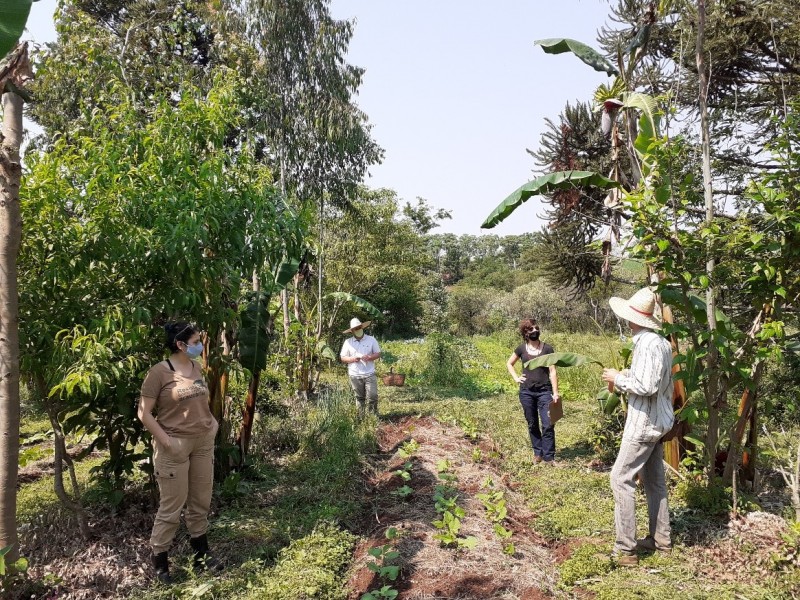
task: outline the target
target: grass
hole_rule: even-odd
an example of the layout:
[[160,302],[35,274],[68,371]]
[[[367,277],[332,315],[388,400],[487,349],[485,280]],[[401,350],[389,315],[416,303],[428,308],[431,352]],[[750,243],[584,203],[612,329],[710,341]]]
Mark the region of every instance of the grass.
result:
[[[473,379],[461,389],[431,390],[412,387],[385,389],[382,402],[390,415],[429,414],[445,421],[457,423],[465,418],[474,419],[499,447],[504,466],[521,485],[520,489],[537,515],[534,526],[537,532],[550,539],[578,545],[560,567],[560,586],[568,592],[577,584],[604,599],[639,598],[789,598],[790,594],[776,573],[749,585],[721,582],[703,575],[686,559],[692,548],[682,545],[683,535],[689,536],[709,520],[687,506],[685,491],[677,496],[672,490],[670,500],[675,528],[676,551],[669,557],[646,557],[637,570],[615,568],[608,557],[613,541],[613,500],[607,473],[587,468],[594,454],[587,441],[599,412],[595,394],[602,387],[599,365],[558,369],[560,393],[564,399],[565,416],[556,427],[558,469],[535,467],[525,424],[514,387],[506,371],[505,363],[516,342],[512,336],[473,337],[465,346],[476,351],[479,355],[467,363],[466,373]],[[614,365],[620,340],[585,334],[557,334],[542,337],[557,350],[587,355],[608,366]],[[490,385],[482,386],[490,390],[495,383],[503,387],[499,393],[475,393],[475,379],[481,378]],[[645,503],[642,496],[638,501],[640,529],[647,523]],[[403,363],[403,343],[393,343],[391,352]],[[591,538],[591,543],[579,542]]]
[[[517,341],[511,334],[451,341],[460,354],[462,376],[457,387],[425,385],[426,341],[388,342],[384,348],[393,359],[394,371],[409,374],[406,388],[380,388],[380,411],[386,417],[428,415],[463,428],[472,428],[494,440],[498,460],[515,481],[536,516],[533,528],[542,536],[572,549],[559,568],[559,586],[566,595],[576,593],[576,585],[600,598],[789,598],[774,575],[749,585],[729,583],[708,577],[693,561],[692,535],[710,519],[686,490],[675,485],[670,498],[676,549],[670,557],[646,557],[636,570],[615,568],[608,556],[613,540],[613,500],[606,472],[590,468],[596,455],[588,442],[599,411],[595,395],[601,384],[597,364],[559,370],[559,385],[566,413],[556,428],[558,468],[536,466],[514,384],[504,366]],[[231,564],[220,578],[197,577],[179,570],[178,583],[168,588],[153,586],[135,590],[130,596],[147,600],[199,597],[228,598],[345,598],[346,578],[356,538],[351,534],[364,514],[360,478],[364,454],[375,450],[375,421],[356,422],[345,373],[325,373],[326,395],[317,405],[263,416],[254,433],[252,464],[240,479],[216,486],[218,512],[208,533],[213,549]],[[580,352],[610,366],[621,342],[590,335],[546,335],[544,339],[558,351]],[[58,506],[49,476],[22,486],[19,493],[18,518],[21,523],[31,523]],[[50,426],[29,414],[24,426],[31,435]],[[77,465],[82,482],[99,458]],[[639,524],[646,523],[644,502],[640,501]],[[178,566],[188,565],[188,555],[175,556]]]

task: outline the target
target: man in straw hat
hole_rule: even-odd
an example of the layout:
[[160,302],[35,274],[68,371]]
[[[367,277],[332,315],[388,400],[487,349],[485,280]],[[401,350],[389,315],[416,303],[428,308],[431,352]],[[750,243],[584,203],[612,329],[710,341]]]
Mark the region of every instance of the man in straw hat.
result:
[[[638,564],[637,551],[671,551],[670,528],[661,439],[672,427],[674,418],[672,404],[672,350],[669,342],[655,331],[662,326],[654,315],[656,299],[649,287],[638,291],[629,299],[612,297],[609,302],[616,315],[628,322],[633,334],[634,348],[630,370],[620,372],[614,369],[603,369],[602,379],[627,395],[628,409],[620,450],[611,473],[611,485],[615,500],[615,520],[616,538],[614,553],[620,565],[629,566]],[[635,496],[637,474],[641,479],[647,499],[649,519],[649,535],[641,540],[636,541]]]
[[375,338],[364,333],[364,329],[370,325],[372,321],[362,322],[357,318],[351,318],[350,328],[342,332],[353,336],[346,339],[340,353],[340,358],[342,362],[348,365],[348,372],[351,384],[356,397],[359,418],[363,417],[365,410],[365,401],[369,401],[369,409],[373,414],[378,415],[377,403],[378,399],[377,388],[377,382],[374,361],[381,357],[380,348]]

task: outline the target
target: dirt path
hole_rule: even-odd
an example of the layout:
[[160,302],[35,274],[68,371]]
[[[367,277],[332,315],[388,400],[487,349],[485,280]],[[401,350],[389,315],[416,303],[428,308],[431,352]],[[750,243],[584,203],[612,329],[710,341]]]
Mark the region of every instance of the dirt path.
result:
[[[352,599],[388,583],[400,592],[398,598],[411,600],[424,598],[477,599],[497,598],[534,600],[552,596],[556,583],[555,554],[543,539],[537,536],[531,526],[534,516],[498,468],[494,449],[489,441],[469,441],[459,429],[444,425],[431,418],[408,418],[399,422],[383,424],[378,433],[381,454],[374,463],[374,471],[369,478],[372,513],[364,523],[366,541],[360,544],[356,552],[356,571],[350,581]],[[439,518],[434,503],[435,486],[445,483],[438,474],[443,464],[447,460],[447,473],[456,477],[449,484],[458,490],[458,505],[464,509],[459,537],[474,536],[478,542],[474,549],[444,548],[434,536],[439,531],[432,523]],[[402,567],[397,581],[380,581],[366,566],[374,558],[368,555],[368,549],[387,543],[385,532],[392,527],[397,529],[399,537],[389,542],[401,555],[392,563]],[[501,492],[506,502],[507,516],[500,524],[513,531],[514,552],[511,556],[503,551],[507,542],[499,538],[478,495],[488,490]],[[411,477],[407,482],[394,472],[409,464]],[[420,444],[412,456],[405,456],[411,439]],[[396,491],[405,484],[414,491],[405,498]],[[487,489],[486,478],[491,478],[493,486]]]

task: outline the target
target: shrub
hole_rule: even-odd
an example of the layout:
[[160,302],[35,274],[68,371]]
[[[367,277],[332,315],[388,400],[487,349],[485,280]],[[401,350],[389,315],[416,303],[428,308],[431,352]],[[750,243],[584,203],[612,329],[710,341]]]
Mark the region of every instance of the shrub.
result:
[[433,334],[428,337],[422,376],[427,384],[442,386],[455,386],[461,384],[465,377],[462,360],[453,340],[442,334]]

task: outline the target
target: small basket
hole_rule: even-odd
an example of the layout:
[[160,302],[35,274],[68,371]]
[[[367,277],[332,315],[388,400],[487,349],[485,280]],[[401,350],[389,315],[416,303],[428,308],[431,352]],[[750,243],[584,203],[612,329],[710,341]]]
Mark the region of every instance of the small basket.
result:
[[405,378],[405,374],[393,374],[393,367],[390,367],[390,371],[389,374],[382,376],[382,381],[384,385],[389,386],[395,386],[400,387],[404,386]]

